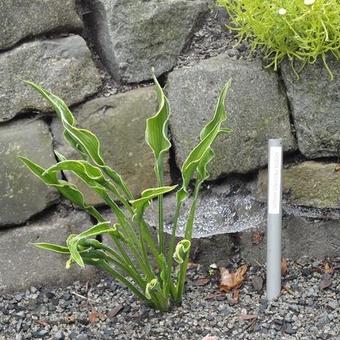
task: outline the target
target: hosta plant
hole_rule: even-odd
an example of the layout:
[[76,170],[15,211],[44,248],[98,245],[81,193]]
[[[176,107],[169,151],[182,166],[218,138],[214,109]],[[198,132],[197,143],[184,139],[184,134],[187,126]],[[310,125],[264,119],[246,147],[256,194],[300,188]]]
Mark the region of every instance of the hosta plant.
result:
[[294,71],[294,61],[300,61],[301,68],[307,63],[314,63],[318,58],[322,59],[323,63],[331,78],[333,78],[332,72],[327,63],[327,56],[333,55],[335,59],[340,59],[340,27],[339,23],[340,13],[340,0],[217,0],[218,4],[225,8],[229,16],[229,28],[237,32],[240,40],[246,39],[250,42],[253,49],[260,49],[268,61],[268,66],[274,66],[275,70],[280,62],[287,57],[291,62]]
[[[83,209],[97,221],[95,225],[83,232],[69,235],[64,246],[48,243],[36,243],[36,247],[68,256],[66,267],[76,264],[80,266],[91,265],[103,270],[125,285],[140,299],[145,301],[154,308],[164,311],[168,310],[172,303],[181,303],[186,276],[197,200],[201,185],[209,176],[207,168],[214,156],[212,144],[221,133],[230,132],[221,126],[226,119],[224,104],[230,81],[226,84],[221,93],[212,118],[201,132],[198,142],[181,167],[182,185],[164,186],[163,175],[163,159],[171,146],[168,136],[169,103],[155,77],[159,106],[158,112],[147,120],[145,138],[154,155],[155,163],[154,168],[158,187],[146,189],[137,199],[133,197],[124,179],[104,161],[101,153],[99,140],[92,132],[78,127],[74,116],[62,100],[37,84],[27,82],[51,104],[60,119],[64,129],[64,138],[81,155],[81,160],[68,160],[58,152],[59,162],[46,169],[24,157],[20,157],[25,165],[39,178],[48,185],[55,188],[75,205]],[[59,176],[62,171],[71,172],[82,180],[87,186],[98,194],[112,210],[117,222],[113,224],[106,220],[98,210],[86,202],[83,195],[75,185]],[[163,195],[176,191],[177,204],[170,243],[166,245],[164,240]],[[182,204],[190,195],[194,196],[186,225],[184,238],[176,244],[176,230]],[[153,199],[158,200],[157,238],[145,220],[143,214]],[[109,244],[101,242],[98,236],[106,233],[113,242]],[[191,187],[192,179],[195,184]]]

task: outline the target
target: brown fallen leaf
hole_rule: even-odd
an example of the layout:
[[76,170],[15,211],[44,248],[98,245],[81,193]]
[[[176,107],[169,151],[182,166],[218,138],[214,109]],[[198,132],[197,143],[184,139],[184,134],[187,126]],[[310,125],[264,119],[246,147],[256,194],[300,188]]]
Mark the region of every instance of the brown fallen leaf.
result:
[[99,320],[97,319],[104,320],[106,319],[106,315],[97,311],[94,308],[89,314],[89,322],[92,324],[97,322]]
[[263,241],[264,237],[264,232],[260,231],[256,231],[254,232],[253,232],[251,237],[252,243],[252,244],[257,245],[261,243]]
[[240,294],[240,290],[238,289],[234,289],[232,292],[232,299],[234,299],[237,303],[239,300]]
[[288,272],[288,263],[286,259],[284,258],[282,258],[281,263],[281,274],[282,276],[286,276]]
[[236,272],[229,272],[229,270],[224,267],[221,267],[220,270],[221,277],[220,280],[220,291],[228,292],[235,288],[237,288],[241,286],[245,278],[244,276],[247,270],[247,266],[246,265],[242,265],[242,266],[238,268]]
[[207,285],[210,281],[210,278],[208,277],[202,277],[198,278],[195,282],[194,280],[194,285],[197,286],[203,286]]
[[124,306],[120,304],[118,305],[108,312],[107,315],[110,318],[112,318],[116,316],[124,307]]
[[291,287],[286,284],[287,285],[285,285],[281,288],[286,291],[288,293],[292,295],[294,295],[294,291]]
[[206,335],[208,336],[203,337],[202,340],[216,340],[220,339],[216,336]]
[[324,273],[333,274],[334,270],[332,266],[333,265],[330,265],[327,261],[324,265],[323,269]]
[[340,164],[337,164],[335,167],[335,171],[338,172],[340,171]]
[[320,289],[323,290],[331,286],[332,282],[331,281],[331,275],[328,273],[326,273],[322,275],[320,283]]
[[226,298],[226,294],[225,294],[221,292],[215,292],[213,293],[208,293],[206,297],[206,300],[213,300],[215,299],[221,301],[221,300],[225,300]]
[[241,314],[239,317],[240,320],[252,320],[257,318],[257,315],[249,314]]
[[50,324],[45,320],[36,320],[36,324],[37,323],[40,325],[44,326],[48,326]]

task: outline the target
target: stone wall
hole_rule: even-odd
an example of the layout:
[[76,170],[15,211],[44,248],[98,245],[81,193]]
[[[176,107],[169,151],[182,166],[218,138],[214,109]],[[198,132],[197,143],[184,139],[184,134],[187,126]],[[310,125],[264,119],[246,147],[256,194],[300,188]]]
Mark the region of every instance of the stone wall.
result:
[[[151,77],[153,67],[168,95],[172,110],[170,125],[173,147],[166,162],[167,184],[178,181],[178,169],[199,136],[199,131],[211,115],[219,90],[228,79],[232,78],[232,87],[227,99],[228,125],[234,133],[219,139],[215,146],[216,157],[211,167],[212,179],[202,196],[196,222],[197,259],[203,262],[222,260],[236,248],[248,259],[261,258],[263,251],[262,231],[265,225],[266,155],[268,138],[283,138],[285,155],[284,216],[284,251],[286,256],[319,256],[340,254],[340,173],[338,164],[340,155],[340,71],[338,61],[329,61],[336,79],[331,83],[321,64],[308,65],[298,80],[287,63],[277,73],[264,68],[259,57],[251,57],[245,44],[235,46],[235,37],[224,29],[226,18],[223,12],[215,7],[212,0],[81,0],[33,0],[29,1],[5,0],[0,3],[0,271],[0,290],[23,288],[31,284],[60,284],[76,277],[91,275],[89,271],[79,274],[76,269],[68,276],[61,257],[42,254],[28,243],[40,240],[62,242],[70,231],[88,227],[92,223],[88,217],[74,209],[55,192],[41,183],[20,163],[18,156],[26,156],[46,167],[58,161],[53,151],[59,151],[69,157],[77,157],[63,141],[60,124],[45,101],[22,81],[29,80],[39,83],[64,99],[73,110],[80,125],[95,132],[101,140],[106,161],[125,177],[134,194],[154,184],[152,155],[144,141],[145,119],[156,111],[157,103]],[[96,195],[85,190],[87,200],[103,209],[102,203]],[[167,201],[169,224],[174,200],[170,195]],[[66,180],[76,180],[66,172]],[[300,242],[306,234],[309,242]]]

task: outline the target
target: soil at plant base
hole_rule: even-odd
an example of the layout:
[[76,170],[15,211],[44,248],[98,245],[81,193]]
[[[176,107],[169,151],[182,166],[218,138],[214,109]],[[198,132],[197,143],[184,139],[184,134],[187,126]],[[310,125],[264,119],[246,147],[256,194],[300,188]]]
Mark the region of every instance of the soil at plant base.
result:
[[[89,339],[197,339],[201,340],[238,339],[340,339],[340,258],[330,259],[322,261],[303,258],[297,261],[284,263],[283,270],[285,275],[282,279],[283,288],[281,297],[269,305],[264,297],[264,286],[265,268],[261,266],[248,266],[242,286],[230,292],[220,292],[220,270],[211,268],[207,271],[192,263],[182,306],[173,308],[169,313],[162,313],[153,310],[138,301],[124,288],[106,277],[97,283],[85,284],[75,283],[70,287],[53,289],[32,287],[25,292],[19,292],[0,296],[0,339],[51,339],[55,340],[70,339],[84,340]],[[245,263],[236,256],[224,264],[233,273]]]

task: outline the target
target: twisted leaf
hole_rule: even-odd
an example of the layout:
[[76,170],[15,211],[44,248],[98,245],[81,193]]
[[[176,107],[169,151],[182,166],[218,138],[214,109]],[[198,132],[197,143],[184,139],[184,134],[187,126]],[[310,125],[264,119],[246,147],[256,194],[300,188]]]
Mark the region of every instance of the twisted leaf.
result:
[[191,243],[189,240],[184,239],[177,243],[177,245],[175,251],[173,255],[174,260],[179,264],[182,264],[184,261],[188,252],[190,251]]
[[104,180],[104,176],[99,168],[92,165],[86,161],[78,160],[64,160],[60,162],[59,162],[47,169],[44,173],[45,174],[54,172],[59,171],[71,171],[82,176],[84,175],[88,178],[99,182]]
[[74,149],[78,151],[85,160],[90,160],[96,165],[103,168],[104,172],[111,178],[121,191],[125,194],[128,199],[132,199],[132,196],[121,176],[112,169],[106,165],[100,151],[100,143],[97,137],[91,132],[88,130],[75,127],[76,121],[72,113],[64,102],[64,101],[40,86],[32,82],[26,81],[27,84],[31,86],[36,90],[44,97],[48,100],[56,112],[61,121],[64,128],[64,136],[66,140]]
[[82,208],[87,209],[92,208],[85,203],[83,194],[81,193],[75,185],[70,183],[63,180],[59,180],[55,172],[46,172],[46,170],[30,160],[24,157],[18,157],[31,171],[34,174],[47,185],[56,188],[64,197],[68,199],[73,203],[77,205]]
[[167,186],[156,188],[151,188],[144,191],[142,193],[140,198],[135,200],[131,200],[130,203],[133,207],[135,211],[135,216],[142,216],[143,213],[146,208],[151,202],[154,198],[172,191],[178,186],[176,185],[172,186]]
[[164,94],[162,89],[155,76],[153,76],[156,87],[157,95],[159,102],[159,108],[157,113],[153,116],[148,119],[147,118],[145,137],[147,143],[152,150],[156,160],[157,160],[166,152],[171,148],[171,144],[167,136],[168,123],[170,114],[169,104],[167,99]]
[[[113,233],[113,234],[117,233],[116,226],[111,226],[110,222],[102,222],[77,235],[72,234],[68,237],[66,242],[69,250],[71,259],[75,262],[81,267],[84,267],[84,262],[80,253],[79,244],[84,246],[84,243],[80,243],[82,240],[106,233]],[[96,243],[96,247],[100,244]]]
[[148,300],[151,300],[152,298],[151,293],[156,287],[158,283],[158,282],[157,278],[152,279],[150,282],[147,283],[145,290],[145,295]]
[[181,188],[177,193],[177,201],[181,202],[188,197],[188,189],[190,181],[196,171],[198,174],[199,183],[203,181],[209,176],[207,169],[208,165],[214,157],[214,153],[211,146],[220,133],[226,132],[230,132],[230,130],[221,128],[222,123],[227,119],[227,115],[225,111],[224,102],[232,80],[229,80],[224,87],[219,97],[213,117],[202,130],[200,134],[200,141],[194,149],[190,153],[184,162],[181,170],[183,183]]
[[68,247],[49,243],[34,243],[33,245],[38,248],[50,251],[61,254],[70,254]]

